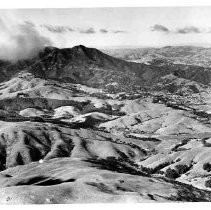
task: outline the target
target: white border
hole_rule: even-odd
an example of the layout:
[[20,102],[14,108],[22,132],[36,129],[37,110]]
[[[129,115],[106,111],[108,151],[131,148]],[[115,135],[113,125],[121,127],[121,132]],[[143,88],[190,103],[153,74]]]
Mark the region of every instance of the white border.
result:
[[0,4],[0,8],[4,9],[23,8],[75,8],[79,7],[81,8],[102,7],[162,7],[183,6],[211,6],[211,1],[209,0],[1,0]]
[[[161,7],[184,6],[211,6],[211,0],[1,0],[0,5],[0,9],[30,8],[81,8],[104,7]],[[106,210],[110,209],[133,210],[149,210],[153,209],[160,210],[174,210],[187,209],[194,210],[203,209],[207,209],[211,207],[211,203],[150,203],[144,203],[140,204],[83,204],[57,205],[28,205],[0,206],[0,208],[6,209],[27,210],[41,209],[50,210],[59,209],[57,208],[67,209],[82,210],[80,209],[89,210]]]
[[90,210],[111,210],[115,209],[128,210],[176,210],[197,210],[201,208],[202,209],[210,209],[210,203],[194,202],[196,203],[177,203],[173,202],[175,203],[149,203],[123,204],[64,204],[40,205],[14,205],[8,206],[10,205],[0,206],[0,207],[4,209],[9,209],[9,210],[13,209],[20,210],[35,210],[39,209],[52,210],[58,210],[58,208],[61,208],[61,210]]

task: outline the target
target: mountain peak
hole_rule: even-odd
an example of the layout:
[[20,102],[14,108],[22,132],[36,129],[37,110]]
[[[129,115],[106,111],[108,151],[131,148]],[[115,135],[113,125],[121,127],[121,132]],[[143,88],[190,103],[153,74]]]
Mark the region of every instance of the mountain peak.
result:
[[83,45],[77,45],[72,48],[81,49],[79,48],[83,49],[86,49],[87,47]]

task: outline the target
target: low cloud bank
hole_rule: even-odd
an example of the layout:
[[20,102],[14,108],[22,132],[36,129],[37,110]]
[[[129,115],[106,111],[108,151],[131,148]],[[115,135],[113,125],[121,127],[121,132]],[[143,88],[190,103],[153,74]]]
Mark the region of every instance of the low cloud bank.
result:
[[46,46],[48,46],[52,44],[51,40],[48,38],[41,35],[38,31],[33,23],[26,21],[21,24],[17,24],[10,21],[7,21],[7,19],[0,19],[0,38],[1,36],[0,43],[0,59],[7,60],[15,61],[30,58],[34,56],[41,50]]

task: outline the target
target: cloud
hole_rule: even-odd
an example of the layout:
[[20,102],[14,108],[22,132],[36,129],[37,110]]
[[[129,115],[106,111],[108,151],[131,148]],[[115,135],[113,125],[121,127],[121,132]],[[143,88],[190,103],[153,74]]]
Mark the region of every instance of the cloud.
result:
[[37,30],[34,24],[28,21],[26,21],[20,24],[14,23],[13,21],[9,20],[6,18],[0,20],[0,38],[1,36],[0,43],[0,59],[17,61],[18,60],[30,58],[34,56],[42,49],[46,46],[48,46],[52,44],[51,40],[41,35],[40,34]]
[[88,29],[83,30],[85,29],[79,29],[79,32],[85,34],[93,34],[97,32],[91,27]]
[[201,33],[205,32],[201,29],[197,27],[193,26],[189,26],[189,27],[180,28],[176,30],[176,33],[182,34],[197,33]]
[[[43,24],[39,26],[43,28],[44,28],[50,32],[53,33],[57,34],[61,34],[69,32],[77,32],[83,34],[94,34],[98,32],[92,27],[86,28],[88,29],[81,28],[77,27],[79,28],[72,28],[68,26],[48,25],[50,24]],[[99,32],[103,34],[108,34],[106,33],[112,32],[116,34],[121,33],[127,33],[127,31],[119,30],[110,31],[106,29],[102,28],[103,29],[99,29]]]
[[158,24],[153,25],[155,26],[150,27],[151,32],[152,31],[156,31],[161,32],[168,33],[171,31],[166,27],[165,26]]
[[211,33],[211,27],[209,27],[206,32],[209,33]]
[[72,32],[75,31],[71,28],[67,26],[58,26],[56,25],[52,26],[54,25],[50,25],[42,24],[44,25],[40,25],[40,26],[53,33],[61,33]]
[[173,34],[188,34],[193,33],[197,34],[204,33],[208,32],[209,34],[209,30],[206,29],[193,26],[188,26],[180,28],[170,30],[170,29],[165,26],[157,24],[153,25],[155,26],[150,27],[150,30],[154,32],[154,31],[166,33]]
[[104,29],[100,29],[100,32],[106,34],[104,33],[108,33],[108,30]]
[[116,30],[112,32],[116,34],[121,33],[127,33],[127,31],[120,30]]
[[23,22],[27,25],[30,25],[31,27],[35,27],[35,24],[33,22],[29,21],[25,21]]

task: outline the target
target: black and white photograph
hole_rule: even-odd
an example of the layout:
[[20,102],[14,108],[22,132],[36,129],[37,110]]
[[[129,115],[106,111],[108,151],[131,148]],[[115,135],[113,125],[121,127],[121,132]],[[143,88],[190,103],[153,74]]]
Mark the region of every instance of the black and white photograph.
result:
[[0,204],[41,204],[154,203],[211,202],[211,4],[210,6],[132,7],[33,8],[10,8],[0,9]]

